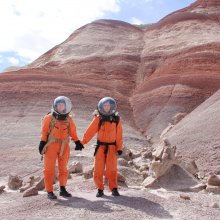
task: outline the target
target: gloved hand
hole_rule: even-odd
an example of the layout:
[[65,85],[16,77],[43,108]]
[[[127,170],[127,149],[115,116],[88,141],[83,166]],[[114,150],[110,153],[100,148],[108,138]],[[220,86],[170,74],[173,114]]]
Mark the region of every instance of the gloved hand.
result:
[[82,143],[78,140],[79,141],[75,141],[76,147],[75,145],[75,150],[80,150],[81,151],[84,147]]
[[117,152],[119,156],[122,155],[123,151],[119,150]]
[[41,154],[43,149],[47,142],[45,141],[40,141],[39,146],[39,153]]

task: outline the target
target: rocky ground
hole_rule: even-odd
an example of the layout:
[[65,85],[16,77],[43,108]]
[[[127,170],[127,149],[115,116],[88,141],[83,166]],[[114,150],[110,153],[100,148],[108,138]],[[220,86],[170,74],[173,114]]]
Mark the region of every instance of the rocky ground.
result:
[[[142,183],[146,177],[140,170],[143,164],[152,160],[151,150],[149,151],[151,144],[147,139],[126,124],[124,135],[126,150],[127,154],[122,157],[119,161],[119,172],[124,178],[120,178],[120,189],[121,197],[116,198],[112,197],[106,184],[105,196],[102,198],[95,198],[96,190],[92,178],[91,173],[85,176],[84,172],[88,172],[92,169],[93,159],[92,154],[94,150],[93,144],[89,144],[84,151],[80,152],[71,151],[70,168],[73,161],[82,163],[83,172],[73,173],[68,181],[68,188],[74,196],[68,200],[60,197],[55,201],[48,201],[45,190],[39,190],[38,195],[27,197],[23,197],[23,191],[21,194],[20,189],[12,190],[7,186],[10,173],[18,174],[23,181],[23,185],[28,182],[29,178],[33,176],[37,179],[42,176],[42,164],[37,147],[39,141],[40,115],[35,112],[21,119],[17,116],[9,118],[5,117],[1,123],[2,127],[6,127],[6,129],[1,129],[0,134],[3,138],[0,145],[1,151],[0,185],[7,187],[0,193],[1,215],[1,219],[63,219],[95,219],[99,218],[112,219],[189,219],[217,219],[219,215],[219,202],[220,196],[215,194],[202,191],[198,193],[178,191],[161,187],[156,189],[150,188],[145,188]],[[89,122],[89,120],[75,116],[75,121],[78,128],[80,138]],[[55,192],[58,196],[58,182],[54,186]],[[26,134],[25,137],[21,138],[21,132]],[[133,156],[129,155],[129,149],[133,152]],[[167,180],[160,182],[164,184]],[[10,142],[9,137],[13,137]],[[72,150],[74,145],[72,143]]]
[[[164,189],[153,190],[139,189],[135,189],[132,186],[127,188],[121,187],[120,188],[121,197],[113,198],[107,189],[103,198],[96,198],[95,195],[96,191],[91,180],[85,180],[81,177],[75,177],[74,175],[68,183],[68,187],[74,196],[69,199],[59,198],[55,201],[49,201],[46,197],[46,192],[40,192],[39,195],[30,197],[23,197],[21,192],[8,190],[0,195],[1,213],[1,219],[64,219],[95,219],[99,218],[112,219],[185,219],[218,219],[219,215],[219,208],[215,208],[219,206],[219,196],[215,195],[199,193],[186,193],[167,191]],[[182,194],[187,195],[190,199],[181,198]],[[59,194],[56,189],[56,194]]]

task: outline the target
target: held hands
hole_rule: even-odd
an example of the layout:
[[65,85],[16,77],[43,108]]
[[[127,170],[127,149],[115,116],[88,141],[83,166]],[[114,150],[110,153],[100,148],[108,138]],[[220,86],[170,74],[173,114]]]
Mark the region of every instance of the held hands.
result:
[[39,153],[42,154],[43,149],[47,142],[45,141],[40,141],[39,146]]
[[75,150],[80,150],[81,152],[84,147],[82,143],[78,140],[79,141],[75,141],[76,147],[75,145]]

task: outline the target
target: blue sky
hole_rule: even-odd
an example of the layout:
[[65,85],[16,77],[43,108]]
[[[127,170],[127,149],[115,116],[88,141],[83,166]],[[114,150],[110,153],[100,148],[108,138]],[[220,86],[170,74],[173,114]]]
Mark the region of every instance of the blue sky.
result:
[[31,62],[56,45],[62,42],[76,29],[86,24],[98,19],[115,19],[125,21],[134,24],[146,24],[156,22],[168,14],[172,12],[185,7],[194,2],[194,0],[18,0],[0,0],[0,25],[1,29],[0,40],[0,72],[11,66],[22,66]]

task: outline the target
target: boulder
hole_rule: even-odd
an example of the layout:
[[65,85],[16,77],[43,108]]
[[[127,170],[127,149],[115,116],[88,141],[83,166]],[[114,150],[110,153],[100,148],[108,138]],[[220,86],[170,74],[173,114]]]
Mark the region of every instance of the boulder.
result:
[[178,163],[177,159],[175,156],[176,148],[175,146],[171,146],[168,140],[166,139],[163,140],[162,139],[159,145],[158,145],[156,149],[153,153],[153,155],[152,153],[153,159],[150,165],[150,170],[149,168],[150,173],[153,177],[157,178],[161,176],[167,172],[172,166],[173,165]]
[[69,173],[79,173],[83,172],[83,167],[81,163],[76,161],[72,162],[72,163],[69,168]]
[[220,194],[220,186],[207,185],[206,190],[208,193]]
[[147,177],[144,181],[142,185],[147,188],[151,187],[152,188],[164,188],[171,191],[192,191],[191,188],[199,184],[199,181],[191,174],[178,165],[174,164],[161,176],[160,177],[156,177],[151,175]]
[[211,174],[208,176],[207,183],[209,185],[216,186],[220,186],[220,176],[219,175]]
[[23,197],[26,197],[38,195],[38,191],[36,187],[34,186],[30,188],[25,191],[24,192]]
[[19,189],[22,185],[23,180],[18,175],[10,174],[9,177],[8,183],[8,187],[13,190],[15,190]]

